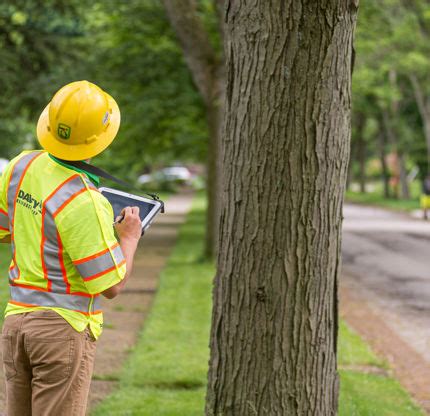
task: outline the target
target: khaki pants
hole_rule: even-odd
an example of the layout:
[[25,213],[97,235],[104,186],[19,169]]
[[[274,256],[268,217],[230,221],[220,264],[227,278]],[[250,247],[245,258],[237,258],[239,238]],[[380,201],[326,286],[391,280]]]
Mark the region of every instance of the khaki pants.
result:
[[7,409],[7,416],[85,416],[88,395],[95,356],[96,344],[88,328],[81,333],[77,332],[56,312],[48,310],[43,310],[9,316],[5,318],[2,333],[3,362],[6,381]]

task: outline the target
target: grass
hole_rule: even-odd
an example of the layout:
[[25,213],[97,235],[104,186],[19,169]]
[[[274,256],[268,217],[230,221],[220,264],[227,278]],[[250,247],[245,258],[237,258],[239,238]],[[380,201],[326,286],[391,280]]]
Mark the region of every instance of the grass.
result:
[[412,211],[420,209],[420,202],[418,198],[414,198],[409,200],[403,200],[391,198],[387,199],[385,198],[378,192],[358,193],[360,192],[346,191],[346,201],[349,202],[367,205],[373,205],[400,211]]
[[211,288],[214,271],[212,264],[202,261],[202,245],[205,219],[203,198],[198,198],[195,203],[186,223],[181,230],[179,240],[169,261],[161,276],[160,286],[154,305],[143,332],[121,375],[119,389],[99,406],[92,415],[125,415],[190,416],[203,414],[208,354],[208,344],[211,307]]
[[[204,204],[202,198],[197,198],[185,225],[181,228],[179,240],[161,278],[160,287],[151,313],[143,331],[120,376],[119,388],[92,412],[92,416],[197,416],[204,415],[205,390],[208,356],[208,343],[211,308],[211,282],[215,271],[212,265],[201,260],[204,225]],[[396,380],[389,376],[388,364],[377,357],[363,341],[345,323],[341,321],[339,341],[339,361],[341,384],[339,416],[417,416],[422,414]]]
[[339,351],[338,360],[341,383],[339,410],[339,416],[420,416],[425,415],[413,402],[397,381],[389,376],[389,367],[387,362],[375,356],[367,344],[343,322],[341,321],[339,339]]
[[411,198],[408,200],[404,200],[393,198],[384,198],[383,194],[382,185],[380,182],[368,184],[371,186],[367,187],[372,190],[365,193],[349,190],[346,193],[345,197],[346,201],[359,204],[379,206],[399,211],[411,211],[420,209],[420,203],[421,185],[419,181],[415,180],[410,185],[410,190]]

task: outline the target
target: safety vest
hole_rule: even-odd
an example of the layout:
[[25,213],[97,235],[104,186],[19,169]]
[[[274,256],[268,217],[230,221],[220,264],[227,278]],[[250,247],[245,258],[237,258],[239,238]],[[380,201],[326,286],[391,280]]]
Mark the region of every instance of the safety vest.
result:
[[43,151],[24,152],[11,162],[2,177],[0,192],[0,239],[10,233],[11,237],[12,260],[9,270],[10,298],[5,315],[26,312],[41,308],[53,309],[61,315],[77,330],[81,331],[89,324],[96,338],[100,333],[103,320],[99,294],[121,280],[125,274],[125,259],[114,234],[112,207],[85,175],[59,164]]

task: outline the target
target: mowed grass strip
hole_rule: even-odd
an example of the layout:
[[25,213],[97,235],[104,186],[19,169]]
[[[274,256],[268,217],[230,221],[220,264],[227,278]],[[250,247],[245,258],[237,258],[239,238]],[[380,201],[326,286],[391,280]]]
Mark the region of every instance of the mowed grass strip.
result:
[[339,410],[339,415],[344,416],[421,416],[425,414],[411,399],[401,386],[398,381],[391,377],[388,363],[376,356],[362,339],[342,321],[340,325],[338,362],[341,384]]
[[401,211],[412,211],[419,210],[420,206],[419,195],[407,200],[392,198],[384,198],[381,192],[377,191],[373,192],[363,193],[350,191],[346,191],[346,202],[364,205],[376,206],[392,210]]
[[203,415],[208,356],[208,346],[210,322],[212,281],[215,271],[212,264],[202,260],[204,235],[205,201],[203,197],[197,197],[194,202],[192,211],[188,216],[186,222],[181,228],[177,244],[160,278],[160,286],[152,309],[140,338],[122,372],[119,389],[104,401],[93,411],[92,416],[113,415],[184,416]]

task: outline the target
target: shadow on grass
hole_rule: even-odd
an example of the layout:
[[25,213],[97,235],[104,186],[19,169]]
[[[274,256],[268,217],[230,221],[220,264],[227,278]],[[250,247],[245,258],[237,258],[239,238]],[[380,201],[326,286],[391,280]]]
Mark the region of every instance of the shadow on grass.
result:
[[139,387],[145,387],[154,388],[160,390],[197,390],[201,388],[206,386],[206,384],[200,381],[194,380],[177,380],[170,382],[164,382],[144,383],[143,385],[139,385]]

